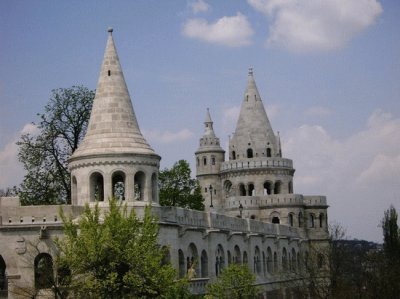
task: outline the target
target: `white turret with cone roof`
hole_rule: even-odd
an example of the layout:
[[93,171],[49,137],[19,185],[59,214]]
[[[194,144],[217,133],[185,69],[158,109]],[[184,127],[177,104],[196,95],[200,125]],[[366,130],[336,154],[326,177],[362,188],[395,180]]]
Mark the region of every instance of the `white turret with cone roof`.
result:
[[230,159],[258,157],[279,157],[279,150],[278,141],[273,131],[257,88],[253,74],[253,69],[249,68],[247,87],[245,93],[236,127],[235,133],[230,140]]
[[154,203],[158,202],[157,185],[157,180],[160,158],[149,145],[141,133],[133,108],[112,35],[111,27],[108,31],[108,38],[90,118],[86,134],[82,142],[69,160],[69,166],[72,178],[72,203],[80,205],[86,202],[104,201],[113,196],[131,202],[150,202]]

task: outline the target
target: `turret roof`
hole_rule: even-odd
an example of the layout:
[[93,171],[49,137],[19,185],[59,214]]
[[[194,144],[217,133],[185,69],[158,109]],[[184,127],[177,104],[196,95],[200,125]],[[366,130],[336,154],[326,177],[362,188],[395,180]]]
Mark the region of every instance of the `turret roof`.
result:
[[85,156],[108,154],[155,154],[154,150],[149,145],[141,133],[133,108],[130,96],[128,91],[115,46],[112,34],[113,30],[110,28],[106,47],[92,109],[87,132],[81,144],[70,159]]

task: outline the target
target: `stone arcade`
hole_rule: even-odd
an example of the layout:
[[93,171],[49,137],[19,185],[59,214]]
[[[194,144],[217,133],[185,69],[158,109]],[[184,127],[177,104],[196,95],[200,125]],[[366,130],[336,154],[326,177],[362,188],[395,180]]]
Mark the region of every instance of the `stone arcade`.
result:
[[[87,132],[85,138],[69,160],[72,185],[72,204],[63,206],[64,212],[78,218],[86,203],[93,206],[97,201],[103,209],[107,209],[107,199],[115,195],[141,215],[145,205],[151,205],[160,222],[159,244],[168,246],[170,261],[182,278],[195,260],[196,277],[189,282],[193,293],[203,293],[208,282],[213,281],[223,268],[231,263],[244,263],[255,273],[265,298],[290,298],[294,295],[287,283],[302,271],[301,261],[313,243],[323,245],[327,243],[327,205],[325,196],[307,196],[294,193],[293,175],[295,171],[291,159],[283,158],[279,135],[274,134],[256,86],[252,69],[248,74],[248,82],[235,132],[229,141],[228,161],[213,128],[213,122],[207,109],[204,135],[200,139],[200,145],[196,153],[196,172],[205,200],[206,211],[202,212],[179,208],[159,206],[157,184],[160,158],[149,145],[141,133],[132,105],[113,40],[111,28],[109,34]],[[47,298],[45,286],[41,286],[39,276],[54,273],[40,273],[39,264],[51,265],[55,253],[52,238],[62,235],[62,222],[58,216],[59,206],[21,206],[18,198],[2,197],[0,203],[0,298],[23,298],[17,293],[43,287],[41,298]],[[30,250],[29,244],[35,244],[35,253]]]

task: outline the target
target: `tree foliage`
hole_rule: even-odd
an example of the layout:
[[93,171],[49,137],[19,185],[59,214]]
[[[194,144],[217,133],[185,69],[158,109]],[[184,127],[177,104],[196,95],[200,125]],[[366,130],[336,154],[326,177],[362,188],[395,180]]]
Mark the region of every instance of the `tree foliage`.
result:
[[250,271],[248,267],[244,265],[235,264],[231,264],[222,270],[221,274],[214,283],[208,285],[208,295],[206,295],[206,299],[237,299],[250,299],[256,298],[258,291],[258,287],[254,286],[256,279],[255,275]]
[[171,298],[171,294],[178,294],[177,288],[182,289],[182,285],[174,281],[176,274],[172,266],[168,263],[162,263],[165,253],[165,249],[157,244],[158,226],[156,219],[152,217],[150,208],[146,207],[143,219],[138,218],[133,209],[128,213],[126,206],[122,207],[115,200],[111,200],[108,212],[103,216],[98,206],[91,209],[87,206],[77,225],[71,219],[62,214],[62,218],[64,222],[64,239],[57,241],[60,252],[59,264],[61,269],[68,269],[68,274],[64,280],[75,298]]
[[43,113],[39,113],[40,122],[37,124],[38,134],[25,133],[17,143],[19,147],[18,157],[26,172],[23,182],[17,190],[21,200],[22,204],[53,204],[63,202],[69,202],[70,198],[70,175],[67,166],[67,160],[73,152],[77,149],[78,145],[83,138],[86,131],[95,92],[81,86],[74,86],[70,88],[62,88],[53,90],[49,101],[45,107]]
[[166,206],[175,206],[192,209],[200,210],[204,210],[203,198],[201,194],[201,190],[197,180],[191,178],[191,170],[188,162],[184,160],[180,160],[175,163],[171,169],[166,168],[160,172],[159,179],[160,195],[160,204]]

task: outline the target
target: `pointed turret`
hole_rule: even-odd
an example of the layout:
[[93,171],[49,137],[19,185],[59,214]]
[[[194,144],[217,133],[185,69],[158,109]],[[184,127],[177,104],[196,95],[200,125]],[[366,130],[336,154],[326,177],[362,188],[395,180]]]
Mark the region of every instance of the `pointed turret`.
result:
[[151,148],[141,133],[133,108],[128,90],[125,81],[112,35],[113,29],[108,29],[109,33],[105,52],[98,81],[95,97],[87,131],[84,139],[79,147],[72,156],[71,160],[84,156],[100,154],[121,153],[155,154],[154,150]]
[[114,43],[112,34],[113,30],[108,29],[108,38],[87,131],[82,142],[69,160],[69,168],[71,172],[72,190],[71,203],[78,205],[83,205],[88,202],[93,203],[97,201],[106,201],[112,197],[127,201],[134,205],[158,204],[157,180],[160,158],[149,145],[140,131]]
[[264,156],[279,156],[279,151],[276,137],[273,131],[255,82],[252,69],[250,67],[248,75],[248,81],[235,132],[230,141],[230,159],[245,158],[251,158],[257,156],[261,157]]

